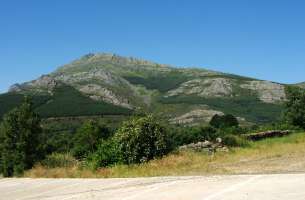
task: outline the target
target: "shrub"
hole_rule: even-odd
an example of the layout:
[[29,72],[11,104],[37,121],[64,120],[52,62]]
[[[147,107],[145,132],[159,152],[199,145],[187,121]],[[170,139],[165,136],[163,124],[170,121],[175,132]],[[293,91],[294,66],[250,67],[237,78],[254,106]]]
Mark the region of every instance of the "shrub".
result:
[[53,153],[49,155],[42,161],[41,160],[41,165],[47,168],[66,168],[70,167],[77,166],[78,162],[77,161],[71,154],[67,153]]
[[111,134],[110,130],[105,126],[100,126],[96,121],[90,120],[86,122],[77,130],[77,132],[74,137],[74,146],[72,150],[74,156],[79,159],[83,159],[84,158],[91,153],[95,152],[97,149],[98,145],[101,141],[101,140],[109,138]]
[[95,152],[88,156],[87,161],[86,161],[88,166],[93,169],[97,169],[101,167],[106,167],[114,164],[120,161],[120,153],[118,150],[117,143],[112,139],[107,139],[109,140],[102,141]]
[[115,139],[118,145],[118,149],[121,155],[122,162],[129,164],[132,163],[139,163],[147,161],[155,158],[160,157],[166,154],[170,151],[170,146],[169,137],[167,132],[165,128],[156,118],[151,115],[146,116],[138,118],[136,117],[124,123],[122,127],[119,129],[115,135]]
[[233,127],[237,127],[239,126],[239,122],[238,122],[237,118],[232,115],[229,115],[231,114],[221,116],[216,114],[216,115],[213,116],[210,122],[210,125],[216,128],[224,128]]
[[288,124],[290,124],[294,126],[298,126],[304,129],[305,129],[305,94],[304,89],[297,88],[293,87],[289,87],[288,89],[287,87],[287,94],[288,100],[286,103],[286,109],[284,114],[285,116],[285,120],[286,120]]
[[234,135],[225,135],[223,138],[223,144],[228,145],[226,146],[237,147],[244,147],[248,145],[248,141],[241,137]]
[[62,131],[58,131],[48,130],[44,129],[44,140],[46,141],[44,145],[45,146],[44,148],[47,154],[50,154],[55,152],[59,153],[63,153],[67,152],[71,150],[73,146],[73,140],[70,139],[73,138],[73,132],[64,130]]
[[178,147],[182,145],[193,143],[197,143],[198,142],[207,140],[211,141],[216,139],[217,138],[216,129],[210,126],[194,127],[176,127],[172,126],[168,129],[170,129],[170,134],[171,142],[174,148]]

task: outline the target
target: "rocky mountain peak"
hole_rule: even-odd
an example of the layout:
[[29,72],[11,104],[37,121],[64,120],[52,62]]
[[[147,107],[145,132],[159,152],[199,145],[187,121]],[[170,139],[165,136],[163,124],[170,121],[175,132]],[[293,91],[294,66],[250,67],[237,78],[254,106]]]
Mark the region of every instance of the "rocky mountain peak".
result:
[[[281,103],[286,100],[285,86],[287,85],[265,81],[198,68],[177,68],[131,57],[125,57],[114,54],[104,53],[90,53],[81,57],[81,58],[61,67],[54,72],[48,75],[44,75],[35,80],[21,84],[15,84],[10,88],[10,92],[23,93],[29,92],[33,94],[46,93],[56,99],[56,89],[62,86],[66,89],[73,90],[80,93],[83,97],[92,100],[97,104],[103,102],[131,110],[138,107],[143,107],[147,109],[154,109],[158,113],[163,113],[174,121],[195,123],[206,122],[214,113],[229,113],[252,121],[267,120],[271,121],[276,117],[274,113],[280,113]],[[254,105],[260,109],[252,109]],[[99,110],[95,112],[103,112]]]

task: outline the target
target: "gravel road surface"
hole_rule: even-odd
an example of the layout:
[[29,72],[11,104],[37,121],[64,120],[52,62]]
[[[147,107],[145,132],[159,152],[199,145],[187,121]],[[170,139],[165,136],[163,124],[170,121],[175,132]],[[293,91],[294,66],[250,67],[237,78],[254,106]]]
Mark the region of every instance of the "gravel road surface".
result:
[[139,178],[129,179],[0,179],[0,200],[275,200],[279,199],[288,200],[305,200],[305,174],[275,174],[273,175],[248,175],[226,176],[170,177]]

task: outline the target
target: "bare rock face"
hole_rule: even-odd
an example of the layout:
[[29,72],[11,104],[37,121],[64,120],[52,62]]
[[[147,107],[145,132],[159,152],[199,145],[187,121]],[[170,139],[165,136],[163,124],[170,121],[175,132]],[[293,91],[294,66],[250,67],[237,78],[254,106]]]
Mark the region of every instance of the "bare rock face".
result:
[[20,84],[15,84],[11,86],[10,85],[9,92],[21,92],[22,90],[22,88]]
[[56,76],[55,79],[58,80],[59,80],[67,84],[73,84],[86,81],[91,81],[98,80],[103,82],[106,84],[112,85],[117,83],[120,82],[120,79],[109,72],[105,70],[101,69],[92,69],[92,70],[84,72],[71,73],[67,74],[61,74]]
[[52,90],[56,87],[57,83],[55,79],[47,75],[43,75],[45,76],[42,76],[38,79],[29,83],[28,85],[35,87],[42,88],[47,88],[48,90]]
[[193,110],[178,117],[171,119],[170,118],[170,123],[175,124],[192,124],[197,121],[203,121],[207,123],[211,120],[213,116],[217,114],[220,115],[224,115],[224,113],[219,111],[204,109],[195,109],[197,110]]
[[16,84],[10,87],[9,92],[21,92],[26,89],[27,90],[38,92],[45,92],[52,93],[53,89],[58,85],[57,81],[55,79],[48,75],[44,75],[42,76],[36,80],[34,80],[30,82],[25,83],[21,85],[20,84]]
[[259,97],[261,101],[268,103],[276,103],[281,102],[286,100],[286,97],[285,88],[283,85],[271,82],[265,81],[250,81],[246,84],[243,84],[239,87],[243,88],[253,90],[257,92]]
[[221,78],[210,78],[206,79],[195,79],[188,81],[184,83],[178,88],[174,90],[169,91],[167,95],[166,94],[167,97],[171,96],[182,95],[195,95],[203,97],[227,97],[232,95],[233,90],[231,81],[229,79]]
[[124,107],[131,109],[133,108],[133,106],[129,104],[128,100],[118,96],[116,94],[109,90],[108,89],[96,84],[87,84],[89,85],[84,85],[79,87],[78,89],[83,93],[89,95],[90,98],[97,101],[100,100],[116,105]]

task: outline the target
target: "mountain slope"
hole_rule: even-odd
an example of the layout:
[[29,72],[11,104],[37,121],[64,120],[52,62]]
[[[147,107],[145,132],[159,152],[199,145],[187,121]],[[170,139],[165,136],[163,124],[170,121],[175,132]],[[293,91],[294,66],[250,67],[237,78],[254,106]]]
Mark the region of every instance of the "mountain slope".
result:
[[298,86],[305,89],[305,82],[300,83],[296,84]]
[[[44,99],[37,107],[37,111],[45,117],[122,114],[129,114],[138,107],[157,113],[165,118],[170,119],[171,123],[192,124],[207,122],[216,113],[231,113],[239,117],[240,121],[257,122],[269,122],[274,120],[281,114],[281,104],[286,98],[285,85],[266,81],[257,80],[245,77],[202,69],[190,68],[177,68],[134,58],[102,53],[103,54],[89,54],[59,68],[55,72],[41,77],[33,81],[12,86],[8,94],[0,95],[0,101],[4,111],[13,106],[5,100],[11,95],[18,97],[20,102],[20,95],[32,95],[36,99]],[[65,94],[65,97],[58,96],[58,93]]]

